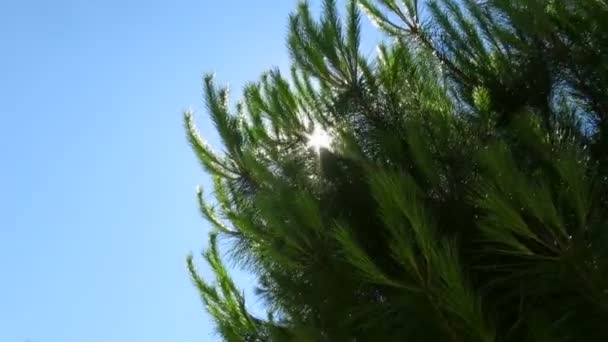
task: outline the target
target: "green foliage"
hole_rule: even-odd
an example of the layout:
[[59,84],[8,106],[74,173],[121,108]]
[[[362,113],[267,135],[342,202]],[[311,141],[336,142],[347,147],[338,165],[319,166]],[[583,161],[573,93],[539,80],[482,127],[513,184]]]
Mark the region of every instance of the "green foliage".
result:
[[[203,167],[214,178],[214,201],[206,201],[201,191],[197,192],[201,213],[213,226],[209,249],[203,255],[217,278],[213,284],[199,277],[191,257],[187,258],[190,275],[225,341],[608,341],[608,148],[608,59],[604,51],[608,44],[608,3],[603,0],[349,0],[342,19],[334,0],[324,0],[321,18],[313,18],[307,3],[301,2],[289,19],[288,46],[294,63],[287,78],[276,69],[263,74],[260,80],[249,84],[234,111],[230,109],[227,89],[216,86],[211,75],[204,78],[204,98],[223,145],[223,153],[216,152],[199,137],[192,113],[184,115],[188,139]],[[231,259],[258,277],[257,293],[269,312],[268,318],[253,317],[219,257],[217,236],[229,238]],[[377,58],[369,60],[360,53],[361,9],[391,39],[379,46]],[[332,141],[316,136],[322,130]]]

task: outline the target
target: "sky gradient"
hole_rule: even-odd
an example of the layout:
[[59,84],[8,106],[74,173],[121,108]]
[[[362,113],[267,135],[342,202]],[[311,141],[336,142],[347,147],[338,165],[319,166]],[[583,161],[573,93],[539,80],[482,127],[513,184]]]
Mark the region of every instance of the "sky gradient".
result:
[[[236,96],[244,82],[256,79],[261,71],[273,65],[287,65],[288,56],[284,47],[287,16],[296,1],[120,0],[2,0],[0,8],[0,342],[212,341],[217,339],[185,270],[185,254],[200,251],[206,242],[208,226],[197,213],[194,188],[207,180],[185,141],[181,112],[190,107],[196,110],[200,131],[213,141],[214,136],[200,97],[203,72],[215,72],[219,82],[230,83]],[[245,287],[253,285],[239,275]]]

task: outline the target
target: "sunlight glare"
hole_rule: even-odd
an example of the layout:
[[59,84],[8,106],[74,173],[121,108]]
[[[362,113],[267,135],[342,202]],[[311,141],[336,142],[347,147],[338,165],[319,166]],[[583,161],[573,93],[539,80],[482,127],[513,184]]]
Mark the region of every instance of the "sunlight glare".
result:
[[307,145],[308,148],[313,148],[317,154],[320,152],[321,148],[331,150],[332,139],[328,132],[318,126],[316,126],[311,134],[307,135],[308,140]]

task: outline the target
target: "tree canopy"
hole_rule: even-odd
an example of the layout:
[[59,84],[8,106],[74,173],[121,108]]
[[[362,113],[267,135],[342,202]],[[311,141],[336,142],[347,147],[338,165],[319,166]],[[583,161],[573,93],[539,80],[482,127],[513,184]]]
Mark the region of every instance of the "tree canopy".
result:
[[[608,341],[608,55],[608,0],[350,0],[342,13],[334,0],[324,0],[321,16],[315,19],[305,1],[289,17],[288,47],[293,61],[289,74],[275,69],[262,74],[260,80],[247,85],[237,106],[230,106],[227,88],[216,85],[212,76],[204,77],[204,98],[224,148],[216,152],[198,135],[191,112],[185,114],[186,133],[196,155],[214,181],[213,200],[207,201],[199,190],[200,211],[214,229],[204,257],[217,279],[202,279],[190,256],[187,263],[194,282],[224,341]],[[256,317],[247,310],[244,295],[232,280],[218,253],[217,237],[230,240],[230,258],[259,279],[257,292],[268,311],[268,317]],[[386,35],[374,58],[365,57],[360,50],[362,12]]]

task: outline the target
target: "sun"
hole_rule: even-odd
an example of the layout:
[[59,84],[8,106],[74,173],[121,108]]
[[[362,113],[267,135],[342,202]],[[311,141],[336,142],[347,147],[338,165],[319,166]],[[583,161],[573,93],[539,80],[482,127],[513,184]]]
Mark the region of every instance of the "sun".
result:
[[323,149],[331,150],[332,138],[328,132],[318,126],[314,128],[313,132],[307,135],[307,148],[313,148],[317,154],[320,153],[320,150]]

